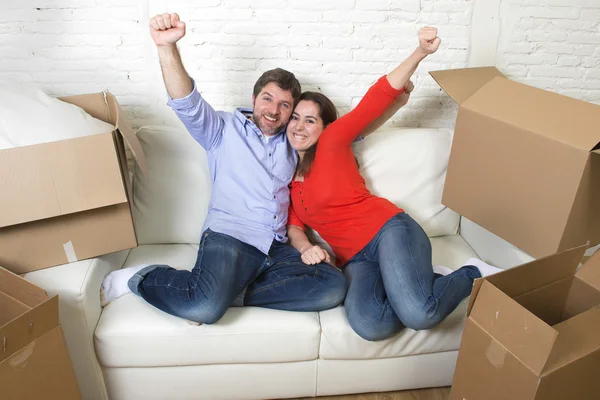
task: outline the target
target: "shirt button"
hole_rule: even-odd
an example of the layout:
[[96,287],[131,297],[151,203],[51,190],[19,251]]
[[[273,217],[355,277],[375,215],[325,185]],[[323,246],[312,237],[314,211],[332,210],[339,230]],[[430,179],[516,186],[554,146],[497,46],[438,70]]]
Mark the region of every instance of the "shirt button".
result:
[[271,156],[271,153],[269,153],[269,156]]
[[276,199],[276,195],[275,196],[274,194],[273,199]]
[[307,210],[307,208],[305,207],[306,212]]
[[301,199],[301,202],[304,203],[304,199]]
[[275,219],[278,217],[275,215],[272,217]]

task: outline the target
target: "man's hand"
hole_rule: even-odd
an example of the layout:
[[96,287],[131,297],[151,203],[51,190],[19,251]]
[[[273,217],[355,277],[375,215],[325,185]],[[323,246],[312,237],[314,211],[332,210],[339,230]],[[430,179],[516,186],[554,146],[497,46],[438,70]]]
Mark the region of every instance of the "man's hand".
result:
[[310,265],[314,265],[324,261],[331,264],[331,259],[329,255],[325,250],[320,247],[315,245],[307,248],[307,249],[302,250],[301,254],[301,258],[304,263]]
[[422,51],[426,54],[432,54],[436,52],[439,47],[441,40],[437,35],[437,29],[433,27],[424,27],[419,30],[419,46]]
[[163,13],[165,14],[157,15],[149,20],[149,24],[151,36],[157,47],[166,46],[172,46],[185,35],[185,23],[181,21],[177,13]]

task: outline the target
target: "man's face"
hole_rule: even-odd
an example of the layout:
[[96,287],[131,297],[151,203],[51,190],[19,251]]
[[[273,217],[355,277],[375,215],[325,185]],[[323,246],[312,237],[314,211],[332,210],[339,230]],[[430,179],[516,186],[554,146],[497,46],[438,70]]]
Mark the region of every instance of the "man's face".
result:
[[294,102],[292,95],[290,91],[281,89],[276,83],[271,82],[264,86],[256,97],[253,96],[253,114],[254,122],[264,135],[271,136],[281,131],[288,121],[293,110]]

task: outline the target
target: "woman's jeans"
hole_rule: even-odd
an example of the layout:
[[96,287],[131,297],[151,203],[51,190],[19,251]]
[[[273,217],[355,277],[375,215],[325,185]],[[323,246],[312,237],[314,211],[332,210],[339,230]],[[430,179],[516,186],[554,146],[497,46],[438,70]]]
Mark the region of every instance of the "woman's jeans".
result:
[[405,327],[417,330],[428,329],[437,325],[457,307],[462,300],[470,294],[474,279],[481,277],[479,270],[473,266],[465,266],[446,276],[434,274],[432,264],[432,250],[430,241],[421,226],[405,213],[400,213],[388,220],[366,247],[349,260],[344,270],[349,282],[349,286],[345,302],[345,309],[350,324],[356,333],[365,339],[373,341],[388,338]]
[[239,305],[255,306],[294,311],[319,311],[334,307],[344,300],[347,285],[344,273],[329,264],[306,265],[301,261],[300,252],[288,245],[273,240],[268,256],[253,247],[230,236],[207,229],[202,235],[196,263],[192,271],[180,270],[164,265],[152,265],[141,270],[128,281],[130,289],[154,306],[167,313],[193,321],[210,324],[219,320],[236,299],[241,300]]

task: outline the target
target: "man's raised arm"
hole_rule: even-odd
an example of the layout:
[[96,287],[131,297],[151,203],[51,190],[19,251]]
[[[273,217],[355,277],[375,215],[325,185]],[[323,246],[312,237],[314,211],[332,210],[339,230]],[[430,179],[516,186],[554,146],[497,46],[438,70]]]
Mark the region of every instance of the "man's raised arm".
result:
[[157,47],[164,82],[168,93],[173,99],[177,99],[185,97],[191,93],[193,88],[193,84],[191,79],[184,67],[178,50],[176,44],[185,34],[185,23],[181,21],[178,14],[174,13],[165,13],[156,16],[150,19],[150,32],[153,40]]

